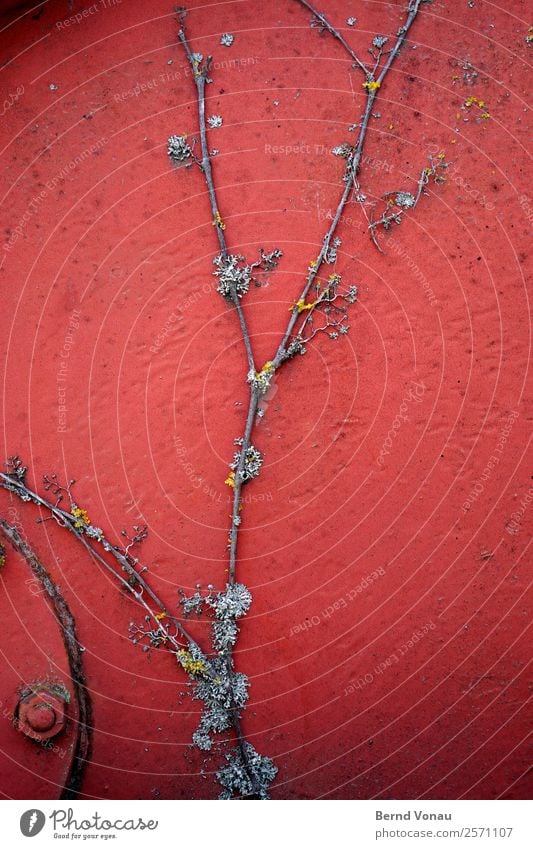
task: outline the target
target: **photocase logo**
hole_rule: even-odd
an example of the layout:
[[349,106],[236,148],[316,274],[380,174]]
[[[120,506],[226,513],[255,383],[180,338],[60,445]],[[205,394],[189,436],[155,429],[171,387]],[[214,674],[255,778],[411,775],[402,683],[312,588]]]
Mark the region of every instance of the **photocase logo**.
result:
[[37,809],[31,809],[22,814],[20,821],[20,828],[23,835],[27,837],[33,837],[40,833],[44,826],[46,821],[45,813]]

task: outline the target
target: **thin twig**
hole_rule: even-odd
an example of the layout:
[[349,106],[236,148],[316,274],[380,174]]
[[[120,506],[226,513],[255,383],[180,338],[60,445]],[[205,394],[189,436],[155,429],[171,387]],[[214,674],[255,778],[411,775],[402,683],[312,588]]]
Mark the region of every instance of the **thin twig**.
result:
[[399,225],[403,219],[404,211],[408,210],[414,210],[417,206],[427,185],[432,176],[437,183],[444,182],[445,178],[439,173],[438,169],[446,169],[450,164],[442,161],[444,155],[440,154],[436,159],[441,160],[435,163],[430,155],[430,167],[425,166],[417,183],[417,189],[414,195],[404,190],[390,190],[383,194],[379,200],[386,201],[391,212],[383,212],[379,219],[374,219],[374,211],[377,204],[372,207],[368,226],[372,240],[380,252],[384,253],[378,241],[376,231],[381,224],[386,231],[394,223]]
[[[178,37],[186,53],[192,72],[197,91],[198,117],[200,132],[201,152],[202,150],[201,170],[204,175],[209,195],[214,225],[216,230],[221,252],[225,259],[228,254],[228,249],[221,222],[215,187],[212,174],[211,159],[207,142],[207,135],[205,113],[205,88],[212,57],[208,56],[202,69],[190,49],[185,32],[183,14],[179,18],[180,26]],[[250,337],[241,303],[234,286],[231,292],[231,300],[237,312],[247,356],[249,370],[255,368],[254,360]]]
[[403,44],[411,27],[415,20],[420,8],[421,4],[428,0],[410,0],[408,8],[408,15],[405,23],[398,31],[397,40],[394,47],[390,52],[383,68],[378,78],[378,82],[381,84]]
[[366,75],[368,74],[368,70],[364,63],[361,61],[339,32],[332,26],[322,13],[317,12],[312,5],[305,0],[296,0],[302,5],[308,9],[313,15],[317,22],[319,22],[323,29],[327,30],[330,34],[342,44],[353,60]]
[[[176,652],[182,651],[183,647],[160,621],[160,613],[165,611],[165,618],[174,625],[177,634],[186,640],[188,649],[195,647],[205,659],[205,674],[213,678],[215,673],[208,658],[197,642],[177,619],[166,611],[166,607],[147,583],[131,564],[128,559],[117,547],[113,546],[102,536],[101,540],[105,545],[105,551],[116,559],[121,566],[141,587],[141,592],[137,589],[106,561],[86,538],[83,531],[75,527],[76,517],[48,501],[29,488],[23,481],[0,472],[0,487],[12,492],[27,501],[31,501],[49,511],[59,526],[68,529],[83,546],[94,560],[109,572],[134,598],[145,610],[155,624],[156,629],[161,633],[164,645],[168,641]],[[231,715],[239,749],[249,777],[250,783],[254,793],[260,792],[250,760],[240,721],[240,713],[232,698]],[[232,655],[230,651],[227,663],[227,674],[230,679],[234,677]],[[14,545],[18,537],[9,533],[9,526],[0,519],[0,524]],[[144,589],[160,610],[157,614],[144,598]],[[62,489],[70,496],[70,484],[67,488],[57,486],[57,490]],[[25,550],[21,547],[21,552],[26,556]],[[33,554],[28,546],[29,555]]]
[[243,483],[242,476],[246,460],[246,453],[251,443],[251,438],[259,401],[259,395],[255,387],[251,386],[248,411],[243,440],[241,447],[239,462],[235,471],[235,485],[233,501],[232,524],[230,531],[230,549],[229,584],[235,583],[236,575],[237,544],[238,538],[239,523],[234,521],[240,517],[241,497],[241,492]]
[[[310,272],[299,300],[305,300],[319,272],[332,239],[334,235],[351,190],[355,187],[369,122],[377,94],[394,60],[399,52],[424,0],[410,0],[406,22],[398,31],[397,39],[394,47],[390,52],[377,80],[373,81],[367,79],[367,83],[375,82],[377,86],[367,85],[367,101],[364,113],[360,124],[358,138],[352,152],[347,160],[347,170],[344,176],[345,184],[332,223],[323,240],[322,246],[315,265]],[[293,309],[286,329],[273,361],[275,368],[279,368],[288,358],[286,347],[288,341],[291,336],[299,314],[299,309],[296,305]],[[344,40],[321,14],[316,11],[312,5],[305,0],[296,0],[311,11],[320,21],[343,45],[351,56],[352,52]],[[366,76],[369,76],[367,69],[363,65]]]
[[[60,526],[70,531],[78,541],[82,544],[95,560],[114,576],[119,582],[146,610],[154,620],[158,629],[165,635],[178,651],[184,648],[166,630],[157,618],[155,613],[147,603],[140,592],[102,557],[96,549],[87,540],[82,531],[75,527],[76,517],[43,498],[24,484],[10,476],[0,472],[0,487],[12,492],[46,509]],[[175,626],[177,632],[187,643],[196,647],[202,651],[196,640],[191,636],[179,620],[167,612],[167,608],[143,577],[132,565],[116,546],[112,545],[102,538],[107,545],[106,552],[116,559],[122,568],[147,594],[159,609],[158,613],[164,611],[168,620]]]

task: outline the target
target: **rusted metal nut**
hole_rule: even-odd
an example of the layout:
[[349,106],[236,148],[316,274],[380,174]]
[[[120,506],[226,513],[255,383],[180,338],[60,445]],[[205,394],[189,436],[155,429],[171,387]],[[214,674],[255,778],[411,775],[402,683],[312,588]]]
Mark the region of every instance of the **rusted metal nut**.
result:
[[19,699],[15,712],[16,726],[25,735],[38,742],[44,742],[56,736],[64,729],[66,722],[65,710],[66,706],[66,700],[62,695],[59,688],[49,688],[44,685],[37,688],[33,687]]

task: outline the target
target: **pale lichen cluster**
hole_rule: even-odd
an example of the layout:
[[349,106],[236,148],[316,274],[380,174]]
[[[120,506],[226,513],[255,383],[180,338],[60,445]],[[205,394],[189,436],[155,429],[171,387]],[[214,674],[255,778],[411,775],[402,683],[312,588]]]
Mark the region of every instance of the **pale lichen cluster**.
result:
[[186,135],[172,135],[168,138],[167,147],[167,153],[170,159],[175,163],[181,163],[188,162],[192,156],[192,149],[188,143]]
[[239,467],[241,460],[241,456],[242,452],[236,452],[234,455],[234,461],[229,467],[234,470],[236,478],[240,478],[241,482],[246,482],[258,476],[263,462],[263,457],[260,451],[250,444],[247,448],[245,452],[244,462],[240,470]]
[[241,750],[238,746],[225,755],[227,764],[215,774],[224,789],[220,795],[220,799],[230,799],[236,797],[246,797],[255,796],[259,799],[268,799],[268,788],[276,776],[278,770],[270,758],[260,755],[250,743],[245,742],[244,746],[246,753],[246,764]]
[[226,299],[231,299],[235,297],[241,298],[248,292],[251,280],[251,265],[244,264],[244,256],[231,254],[226,256],[219,254],[214,258],[213,262],[217,270],[213,273],[218,279],[217,291]]

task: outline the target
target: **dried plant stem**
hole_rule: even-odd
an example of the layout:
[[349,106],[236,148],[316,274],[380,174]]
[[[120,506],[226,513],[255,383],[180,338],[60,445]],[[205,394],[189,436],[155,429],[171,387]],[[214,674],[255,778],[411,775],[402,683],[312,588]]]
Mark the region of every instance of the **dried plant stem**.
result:
[[[423,0],[410,0],[406,22],[399,30],[395,44],[377,78],[375,87],[367,87],[365,108],[359,126],[358,138],[347,159],[347,165],[343,180],[344,184],[334,217],[323,239],[319,254],[302,290],[299,301],[305,301],[320,271],[343,212],[353,190],[358,187],[357,179],[372,110],[380,87],[401,48]],[[183,15],[181,15],[178,37],[186,53],[193,75],[197,91],[198,115],[202,153],[201,167],[208,189],[214,221],[218,220],[218,207],[207,141],[205,114],[205,88],[211,57],[207,58],[202,68],[190,49],[185,32]],[[230,548],[229,583],[234,583],[236,579],[237,551],[240,522],[242,476],[247,450],[250,446],[258,406],[259,396],[252,385],[245,429],[235,479],[231,527],[229,532]],[[373,79],[373,75],[350,47],[340,33],[306,0],[296,0],[310,11],[323,28],[339,41],[359,68],[364,72],[366,80]],[[300,309],[296,303],[294,307],[272,363],[274,370],[278,370],[288,358],[287,345],[300,315]],[[237,310],[243,338],[247,353],[249,370],[255,371],[254,358],[249,334],[238,295],[233,287],[230,297]],[[222,227],[216,224],[217,235],[222,254],[225,258],[228,254],[226,241]]]
[[[228,252],[224,232],[219,219],[220,215],[212,173],[211,159],[207,142],[207,136],[205,112],[205,89],[208,71],[213,57],[207,57],[204,67],[200,71],[199,64],[194,58],[185,34],[183,19],[181,16],[178,37],[186,53],[192,72],[197,91],[198,116],[202,157],[201,162],[201,169],[204,175],[208,190],[213,219],[222,255],[226,259]],[[249,370],[255,368],[253,353],[246,321],[240,300],[235,287],[232,287],[231,300],[237,312],[247,356]]]
[[240,457],[239,462],[235,471],[235,485],[233,501],[232,518],[232,523],[230,531],[230,549],[229,584],[235,583],[236,577],[237,548],[239,524],[237,520],[240,518],[241,503],[241,494],[243,482],[242,475],[246,459],[246,453],[251,444],[251,437],[255,422],[259,399],[259,393],[252,384],[250,391],[250,397],[248,411],[243,440],[240,452]]
[[[313,14],[316,21],[341,43],[359,69],[363,71],[366,81],[374,81],[376,85],[367,85],[366,91],[367,97],[364,112],[359,125],[358,138],[347,159],[347,167],[343,178],[344,184],[334,217],[330,227],[325,235],[316,261],[308,276],[299,300],[304,302],[319,273],[344,210],[353,190],[358,189],[358,174],[370,118],[378,90],[400,49],[417,13],[422,0],[409,3],[407,22],[399,31],[395,46],[390,52],[377,80],[373,76],[379,64],[382,54],[381,48],[371,72],[350,47],[339,32],[305,0],[297,0]],[[205,113],[205,89],[208,71],[212,61],[210,55],[202,67],[191,51],[184,31],[184,18],[181,14],[178,38],[185,50],[193,75],[197,92],[198,116],[202,154],[201,167],[208,189],[213,217],[222,254],[225,259],[229,255],[220,218],[207,141]],[[240,454],[234,476],[234,490],[229,541],[229,556],[228,583],[233,586],[236,580],[238,540],[241,522],[243,473],[255,423],[260,394],[252,381],[245,429],[240,446]],[[278,370],[289,358],[287,346],[300,314],[300,309],[297,303],[292,310],[287,326],[272,362],[273,369]],[[255,373],[254,357],[245,318],[234,286],[230,291],[232,301],[237,310],[242,334],[247,353],[249,372]],[[232,715],[244,764],[248,762],[245,741],[241,726],[239,712],[235,709]],[[227,660],[227,673],[230,679],[233,675],[233,653],[229,650]]]
[[313,6],[306,0],[296,0],[312,13],[317,22],[319,22],[323,29],[327,30],[330,34],[342,44],[353,60],[364,73],[367,74],[368,70],[364,63],[361,61],[339,32],[331,25],[324,15],[315,10]]
[[[190,49],[185,33],[183,16],[180,16],[179,40],[185,50],[192,72],[197,92],[198,116],[202,156],[201,167],[207,185],[213,218],[222,255],[227,259],[228,251],[223,229],[220,223],[220,215],[212,173],[211,162],[207,140],[205,109],[205,90],[207,75],[212,57],[208,57],[201,71]],[[236,576],[236,559],[238,528],[235,518],[239,516],[242,481],[240,473],[243,469],[258,402],[258,397],[252,386],[246,429],[240,459],[235,475],[235,490],[233,502],[232,522],[230,532],[230,562],[228,583],[234,585]],[[233,284],[230,293],[231,299],[237,312],[248,362],[248,371],[255,372],[255,365],[251,342],[244,314],[236,288]],[[232,717],[239,748],[254,793],[257,789],[254,773],[251,768],[242,730],[239,710],[234,706],[232,710]],[[226,666],[228,677],[233,679],[234,673],[233,653],[229,649]]]
[[[294,355],[295,347],[291,343],[300,342],[304,329],[318,304],[329,303],[326,312],[337,311],[337,319],[346,309],[334,304],[340,275],[331,275],[331,289],[320,291],[318,276],[325,261],[331,264],[340,240],[334,238],[344,210],[359,187],[359,170],[373,108],[379,89],[399,52],[424,0],[409,0],[405,23],[399,28],[393,48],[389,51],[383,51],[384,37],[374,38],[373,66],[363,63],[341,34],[306,0],[296,0],[314,15],[312,25],[328,32],[345,49],[352,60],[354,69],[362,71],[365,78],[366,104],[359,122],[356,143],[342,151],[346,159],[340,195],[332,222],[324,236],[318,256],[310,265],[300,297],[290,311],[290,317],[274,356],[260,372],[256,372],[253,348],[240,296],[246,292],[249,280],[243,284],[236,275],[223,279],[224,265],[233,267],[243,258],[230,255],[224,232],[226,227],[220,215],[207,137],[206,108],[206,87],[212,60],[191,51],[184,29],[185,10],[178,10],[179,29],[178,39],[184,50],[191,69],[196,89],[201,158],[196,157],[184,138],[171,137],[176,161],[183,161],[184,155],[192,157],[204,176],[220,252],[215,261],[219,269],[219,291],[228,299],[236,310],[248,365],[246,377],[250,385],[248,410],[238,458],[231,468],[235,470],[230,482],[234,488],[229,536],[229,566],[226,593],[248,591],[237,584],[238,544],[241,525],[242,485],[257,474],[260,459],[247,466],[260,399],[270,384],[270,378]],[[185,646],[198,652],[205,659],[205,673],[195,670],[192,675],[206,675],[213,690],[220,681],[213,673],[222,656],[223,676],[231,685],[226,724],[218,727],[211,720],[214,730],[233,728],[237,739],[240,762],[240,777],[245,773],[249,780],[246,790],[242,790],[242,784],[228,784],[244,792],[266,797],[266,789],[275,774],[270,759],[260,757],[246,740],[241,726],[241,711],[246,699],[242,697],[244,677],[234,671],[234,647],[237,634],[236,620],[248,607],[229,616],[235,630],[226,633],[226,644],[215,636],[213,644],[219,656],[210,660],[179,619],[168,613],[163,603],[136,568],[137,560],[130,555],[130,549],[144,537],[137,527],[125,549],[109,544],[100,530],[89,525],[87,515],[72,502],[72,513],[62,510],[59,505],[63,492],[71,493],[69,487],[58,486],[55,491],[58,499],[55,505],[28,488],[24,481],[24,471],[13,465],[14,473],[7,475],[0,473],[0,486],[41,507],[61,526],[69,530],[98,564],[109,572],[146,611],[146,621],[154,621],[156,630],[150,633],[158,646],[162,642],[179,657]],[[339,326],[343,321],[327,319],[325,327],[314,330],[310,338],[319,330]],[[418,185],[417,203],[427,181],[426,168]],[[313,285],[317,285],[317,299],[313,305],[306,300]],[[279,250],[265,256],[261,249],[261,259],[265,264],[281,254]],[[162,617],[176,629],[174,635],[161,622]],[[120,568],[110,565],[108,555],[114,558]],[[374,228],[379,222],[371,223],[371,237],[375,240]],[[246,266],[245,272],[259,266],[260,262]],[[96,543],[103,544],[104,555],[97,550]],[[227,787],[222,773],[217,773],[223,786]],[[300,321],[299,335],[294,338],[295,328]],[[256,771],[258,762],[264,773]],[[87,519],[80,524],[79,514]]]
[[[137,589],[114,568],[95,548],[86,538],[83,531],[75,527],[75,516],[39,495],[19,480],[0,472],[0,487],[12,492],[46,510],[59,526],[70,531],[79,543],[85,548],[89,555],[117,580],[145,610],[166,643],[170,644],[174,652],[182,651],[184,647],[177,639],[178,635],[184,640],[186,649],[193,647],[199,650],[205,659],[206,669],[205,674],[211,678],[215,675],[208,658],[199,644],[186,629],[179,620],[166,611],[166,607],[139,572],[133,566],[119,549],[107,543],[106,553],[115,558],[122,568],[142,589]],[[259,791],[253,770],[250,765],[246,742],[241,726],[239,709],[234,704],[231,710],[232,722],[240,752],[254,793]],[[0,518],[0,526],[13,545],[17,547],[33,568],[37,568],[38,561],[29,547],[16,531]],[[158,617],[164,610],[165,619],[173,624],[176,629],[176,635],[170,634]],[[228,656],[228,677],[233,677],[233,662],[231,652]],[[82,737],[79,749],[80,755],[88,753]],[[43,575],[49,577],[42,566],[38,576],[43,581]],[[157,611],[144,598],[145,593],[155,604]],[[72,618],[72,628],[65,633],[74,634]],[[64,616],[60,621],[71,622]],[[43,584],[48,593],[49,589],[48,584]],[[54,596],[49,594],[55,604]]]
[[[201,648],[179,620],[166,611],[166,606],[148,584],[141,574],[131,565],[121,551],[114,546],[109,545],[107,553],[115,558],[125,572],[141,587],[140,591],[125,578],[89,543],[81,531],[76,528],[73,516],[40,496],[21,482],[14,479],[10,476],[0,472],[0,486],[21,496],[44,508],[54,518],[58,525],[67,529],[98,563],[106,569],[134,598],[147,612],[153,620],[159,631],[166,637],[176,650],[183,650],[183,645],[178,642],[176,638],[168,632],[156,617],[158,613],[166,612],[165,618],[173,624],[177,633],[186,643]],[[148,604],[144,597],[144,593],[151,598],[155,604],[157,611]]]
[[[351,190],[358,187],[357,178],[373,106],[382,83],[400,50],[405,39],[418,13],[420,5],[425,0],[415,0],[409,4],[406,22],[399,30],[396,42],[376,80],[378,85],[375,89],[367,88],[367,100],[364,112],[360,123],[357,141],[347,160],[347,171],[345,175],[345,185],[338,203],[335,215],[328,230],[323,239],[322,246],[314,266],[310,273],[299,299],[305,300],[320,270],[332,239],[335,233],[345,207],[349,199]],[[299,316],[299,308],[295,305],[273,362],[275,368],[279,368],[288,357],[286,348]],[[335,36],[353,58],[353,53],[342,37],[312,5],[305,0],[296,0],[314,14],[331,34]],[[367,74],[367,69],[363,65],[363,69]]]

